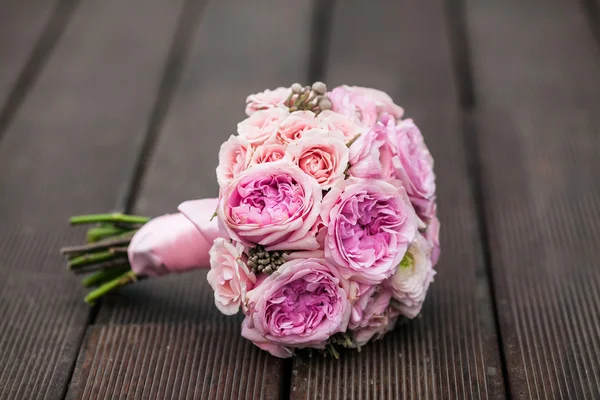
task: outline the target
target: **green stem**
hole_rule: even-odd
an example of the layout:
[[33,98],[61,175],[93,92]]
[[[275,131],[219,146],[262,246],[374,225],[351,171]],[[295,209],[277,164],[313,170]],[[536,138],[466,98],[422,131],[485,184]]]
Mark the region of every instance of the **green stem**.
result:
[[85,301],[89,304],[94,304],[96,300],[110,292],[118,288],[134,282],[138,280],[138,278],[133,271],[129,271],[112,280],[105,283],[96,289],[92,291],[85,297]]
[[88,243],[92,243],[100,241],[104,239],[111,238],[120,235],[124,232],[123,229],[112,226],[99,226],[88,229],[86,237]]
[[77,267],[72,269],[73,273],[77,275],[86,274],[94,272],[100,270],[109,270],[120,269],[124,267],[129,268],[130,264],[128,259],[122,255],[118,255],[121,257],[116,257],[112,259],[105,261],[77,266]]
[[107,222],[114,223],[137,224],[143,224],[147,223],[150,219],[149,217],[130,215],[119,213],[110,213],[106,214],[92,214],[86,215],[74,216],[70,218],[70,225],[89,224]]
[[67,263],[70,270],[79,266],[96,263],[112,259],[116,257],[112,252],[108,251],[103,251],[101,252],[84,254],[84,255],[74,258]]
[[103,270],[97,271],[88,276],[82,280],[82,285],[85,287],[89,287],[98,286],[102,284],[112,280],[120,276],[124,273],[130,270],[128,267],[111,270]]
[[95,242],[90,244],[75,246],[64,247],[60,249],[61,254],[87,253],[114,247],[119,247],[126,246],[130,243],[132,234],[129,234],[128,237],[120,238],[110,238]]

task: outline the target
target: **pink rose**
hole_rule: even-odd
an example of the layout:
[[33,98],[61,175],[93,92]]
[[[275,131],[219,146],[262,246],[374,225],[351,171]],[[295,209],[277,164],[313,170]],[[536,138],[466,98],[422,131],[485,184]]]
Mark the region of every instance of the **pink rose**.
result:
[[405,201],[405,195],[402,188],[398,188],[382,180],[375,180],[350,178],[336,184],[324,198],[320,215],[327,230],[325,238],[325,255],[327,259],[339,266],[344,276],[365,283],[376,284],[391,276],[407,250],[408,245],[413,239],[417,231],[417,218],[411,205]]
[[286,155],[286,146],[280,143],[268,143],[257,147],[252,155],[250,163],[252,165],[256,165],[271,162],[282,160]]
[[416,209],[419,214],[427,214],[427,210],[431,208],[431,203],[436,191],[435,178],[433,170],[434,161],[425,143],[421,132],[410,118],[399,123],[396,127],[394,133],[390,134],[390,138],[394,146],[395,153],[394,162],[396,176],[404,182],[408,195],[414,203]]
[[319,185],[315,179],[307,175],[298,167],[285,160],[252,166],[241,174],[222,191],[219,203],[219,222],[229,237],[248,246],[263,245],[269,250],[314,250],[318,248],[315,235],[311,230],[317,219],[320,211],[322,195]]
[[254,273],[250,271],[243,260],[243,253],[244,247],[239,243],[230,243],[227,239],[219,238],[215,240],[213,245],[209,252],[211,269],[207,275],[207,279],[214,292],[215,302],[218,309],[225,315],[233,315],[238,312],[241,304],[245,309],[245,298],[247,291],[251,290],[256,282],[256,277]]
[[352,286],[357,288],[355,296],[356,299],[352,306],[352,310],[348,328],[352,330],[366,326],[373,315],[383,313],[388,306],[391,298],[391,293],[389,289],[383,288],[379,285],[370,285],[358,282],[351,281],[351,291],[352,295]]
[[388,113],[394,116],[394,118],[399,119],[404,115],[404,109],[394,103],[390,96],[384,92],[376,89],[371,88],[361,87],[355,86],[348,89],[355,93],[358,93],[369,98],[375,102],[378,114],[380,115],[383,113]]
[[276,134],[280,124],[290,114],[287,110],[280,108],[272,108],[255,112],[237,125],[239,135],[247,139],[250,144],[255,147],[260,145],[272,136]]
[[367,300],[364,307],[361,320],[352,328],[353,332],[353,338],[358,347],[365,345],[368,341],[381,338],[389,329],[389,320],[388,309],[392,295],[389,290],[380,286],[375,286],[373,291],[367,296]]
[[[336,267],[321,259],[300,259],[287,262],[247,294],[250,313],[246,318],[245,328],[242,332],[243,336],[258,343],[270,343],[290,348],[323,347],[328,338],[336,333],[346,331],[351,307],[348,300],[347,283],[341,276]],[[281,356],[279,351],[273,355]]]
[[287,144],[299,140],[305,132],[316,127],[317,123],[315,114],[311,111],[295,111],[290,114],[280,125],[277,132],[277,140]]
[[282,106],[290,94],[292,89],[288,88],[280,87],[273,90],[268,90],[248,96],[246,100],[246,107],[245,111],[248,116],[250,116],[257,111]]
[[219,185],[223,187],[229,183],[236,176],[247,168],[250,160],[251,150],[249,142],[244,137],[238,136],[232,136],[227,140],[229,141],[222,143],[219,154],[219,164],[216,171]]
[[252,341],[254,345],[276,357],[281,358],[288,358],[292,356],[294,352],[290,347],[284,346],[266,339],[257,329],[255,329],[253,318],[246,317],[242,323],[242,336],[248,340]]
[[433,267],[438,263],[440,254],[440,243],[439,239],[440,227],[440,221],[435,215],[431,220],[425,232],[425,236],[429,243],[432,248],[431,255],[431,259]]
[[359,92],[354,90],[350,87],[344,85],[335,88],[328,93],[328,97],[332,104],[332,110],[348,117],[353,121],[362,126],[368,128],[373,127],[377,121],[378,114],[377,109],[377,105],[375,101],[369,97]]
[[430,243],[419,233],[410,245],[406,254],[397,269],[395,274],[385,283],[392,291],[396,307],[401,314],[409,318],[413,318],[417,316],[421,309],[427,293],[430,284],[433,280],[435,273],[432,266],[431,253],[432,249]]
[[349,159],[350,165],[348,172],[352,177],[367,178],[387,179],[391,177],[394,171],[393,156],[394,150],[388,138],[388,132],[389,126],[384,125],[382,122],[378,122],[372,130],[360,136],[350,147],[350,155]]
[[344,138],[344,142],[348,143],[358,135],[364,132],[366,130],[357,124],[350,118],[344,115],[328,110],[326,110],[317,115],[318,127],[325,130],[332,131],[341,132]]
[[323,190],[327,190],[337,181],[344,178],[344,173],[348,163],[349,151],[343,140],[343,136],[337,132],[330,132],[314,129],[305,133],[304,137],[294,143],[291,143],[288,148],[288,153],[295,164],[299,166],[302,171],[316,179]]

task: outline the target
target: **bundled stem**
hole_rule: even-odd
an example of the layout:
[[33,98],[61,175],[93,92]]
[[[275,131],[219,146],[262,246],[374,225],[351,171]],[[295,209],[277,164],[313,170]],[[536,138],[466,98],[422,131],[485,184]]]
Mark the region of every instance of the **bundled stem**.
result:
[[140,279],[131,269],[127,256],[128,247],[134,235],[141,226],[149,221],[148,217],[115,213],[73,216],[70,220],[70,225],[95,224],[87,230],[87,243],[82,245],[63,247],[60,251],[67,259],[67,268],[76,274],[90,274],[81,281],[84,287],[97,287],[86,296],[85,301],[91,304],[95,303],[101,297],[120,287],[136,282]]
[[70,224],[73,225],[100,223],[127,224],[143,224],[147,223],[151,219],[148,217],[139,216],[120,214],[122,213],[110,213],[106,214],[94,214],[86,215],[74,216],[70,218]]

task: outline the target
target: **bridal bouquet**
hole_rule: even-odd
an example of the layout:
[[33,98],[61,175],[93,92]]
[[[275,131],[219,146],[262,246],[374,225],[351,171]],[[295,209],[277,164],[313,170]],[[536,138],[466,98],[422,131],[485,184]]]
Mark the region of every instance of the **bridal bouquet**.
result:
[[436,216],[435,180],[432,157],[416,124],[410,119],[402,119],[404,111],[383,92],[370,88],[341,86],[330,91],[319,81],[309,87],[296,84],[252,95],[246,101],[247,118],[238,124],[236,133],[221,146],[216,173],[220,189],[219,198],[188,201],[181,204],[178,213],[153,218],[119,214],[84,215],[71,218],[71,224],[97,224],[88,230],[87,245],[62,248],[72,272],[89,274],[82,284],[95,288],[85,299],[91,303],[115,288],[146,278],[210,267],[207,278],[214,292],[215,305],[226,316],[243,311],[242,336],[277,357],[290,357],[297,348],[319,348],[336,357],[340,347],[358,348],[392,330],[399,317],[414,318],[420,312],[439,256],[439,222]]

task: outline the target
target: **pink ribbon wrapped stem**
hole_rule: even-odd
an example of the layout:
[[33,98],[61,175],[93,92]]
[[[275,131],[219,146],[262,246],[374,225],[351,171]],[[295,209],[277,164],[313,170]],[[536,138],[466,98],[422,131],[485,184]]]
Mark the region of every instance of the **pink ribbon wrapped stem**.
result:
[[199,269],[209,268],[209,251],[215,239],[221,236],[217,224],[217,218],[213,218],[219,199],[202,199],[184,202],[178,207],[179,213],[164,215],[153,219],[144,225],[134,236],[128,248],[128,256],[132,270],[137,276],[160,276],[172,273],[179,273]]

